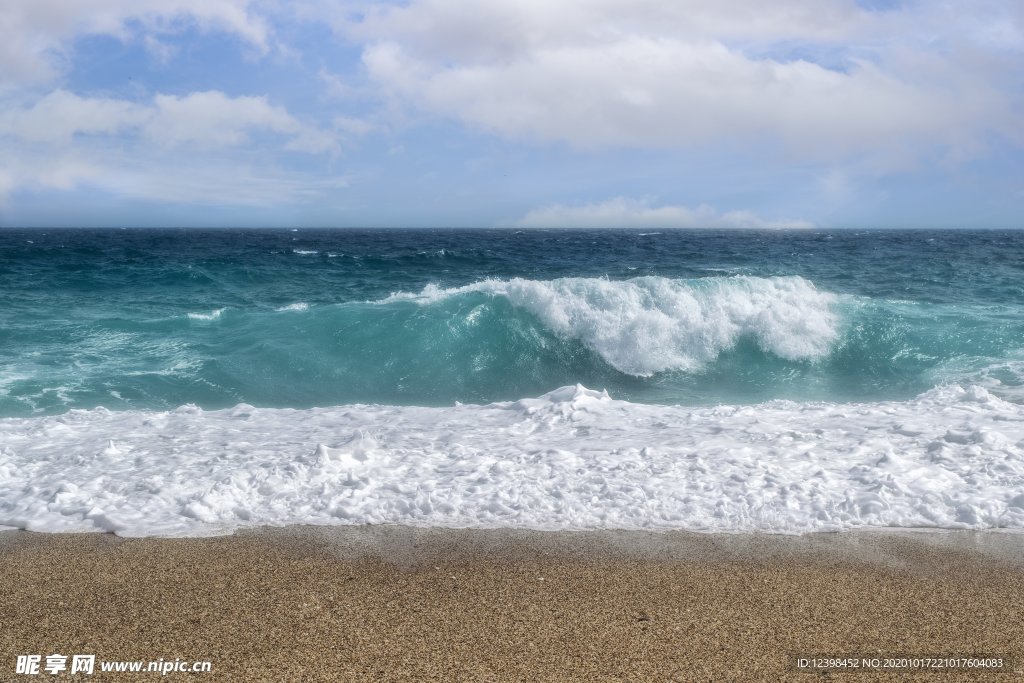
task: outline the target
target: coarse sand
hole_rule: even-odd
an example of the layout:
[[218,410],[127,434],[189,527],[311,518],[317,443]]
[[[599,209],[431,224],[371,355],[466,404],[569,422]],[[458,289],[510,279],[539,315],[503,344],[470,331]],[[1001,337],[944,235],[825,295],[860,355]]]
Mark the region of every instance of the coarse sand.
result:
[[[170,539],[0,532],[0,681],[40,680],[363,681],[607,681],[1024,680],[1024,535],[993,532],[859,532],[789,536],[670,533],[422,529],[362,526],[261,529],[221,537]],[[866,658],[994,655],[1009,660],[1000,671],[797,671],[795,661],[817,655]],[[95,675],[16,675],[17,655],[96,654]],[[100,673],[99,661],[211,661],[209,674]]]

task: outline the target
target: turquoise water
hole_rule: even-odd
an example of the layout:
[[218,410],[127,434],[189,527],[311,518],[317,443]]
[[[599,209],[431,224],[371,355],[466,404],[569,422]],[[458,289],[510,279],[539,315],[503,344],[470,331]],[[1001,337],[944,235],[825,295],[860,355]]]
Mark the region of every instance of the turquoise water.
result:
[[1024,232],[874,232],[336,230],[7,230],[0,232],[0,416],[58,414],[73,408],[158,409],[189,404],[213,409],[239,404],[302,408],[359,403],[431,405],[516,399],[577,382],[635,402],[696,405],[757,403],[770,399],[868,401],[911,398],[941,383],[979,384],[1014,402],[1024,398]]

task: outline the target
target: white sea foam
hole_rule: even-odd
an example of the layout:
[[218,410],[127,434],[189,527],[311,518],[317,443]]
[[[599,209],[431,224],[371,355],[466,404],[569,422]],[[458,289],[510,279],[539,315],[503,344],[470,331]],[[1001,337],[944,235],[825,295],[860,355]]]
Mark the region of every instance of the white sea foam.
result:
[[1002,359],[985,359],[980,363],[969,358],[954,358],[942,364],[935,374],[939,376],[965,378],[964,381],[981,386],[1004,398],[1017,402],[1024,403],[1024,352],[1019,350]]
[[75,410],[59,416],[0,420],[0,524],[41,531],[110,531],[125,535],[190,535],[218,533],[253,525],[388,523],[456,527],[599,528],[793,532],[873,526],[961,528],[1024,528],[1024,406],[1003,401],[979,387],[944,386],[911,401],[852,404],[772,402],[763,405],[698,408],[632,404],[578,386],[564,387],[539,398],[480,406],[438,408],[353,405],[309,410],[236,408],[209,412],[189,405],[170,412]]
[[192,320],[203,321],[211,321],[219,319],[225,310],[225,308],[220,308],[207,313],[188,313],[187,317]]
[[320,251],[314,250],[293,249],[292,252],[298,255],[316,255]]
[[765,278],[740,276],[682,280],[648,276],[618,282],[599,278],[565,278],[548,281],[522,279],[481,281],[463,287],[443,289],[431,284],[417,294],[395,293],[383,301],[411,300],[426,304],[473,292],[503,297],[537,317],[547,328],[564,338],[579,339],[618,371],[642,377],[666,370],[697,370],[737,343],[741,337],[750,336],[766,351],[790,360],[813,360],[826,356],[839,337],[836,295],[817,290],[812,283],[798,276]]
[[299,311],[297,312],[305,311],[309,309],[309,304],[304,302],[298,302],[274,309],[278,312],[293,311]]

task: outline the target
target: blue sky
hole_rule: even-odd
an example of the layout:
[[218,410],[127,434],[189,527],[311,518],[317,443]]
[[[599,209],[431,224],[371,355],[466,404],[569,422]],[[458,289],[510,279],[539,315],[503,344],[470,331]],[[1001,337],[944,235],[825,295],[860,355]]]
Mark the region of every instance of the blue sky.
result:
[[863,1],[847,0],[546,0],[412,0],[403,3],[315,0],[7,0],[0,13],[0,226],[373,226],[902,227],[1024,228],[1024,5],[1014,0]]

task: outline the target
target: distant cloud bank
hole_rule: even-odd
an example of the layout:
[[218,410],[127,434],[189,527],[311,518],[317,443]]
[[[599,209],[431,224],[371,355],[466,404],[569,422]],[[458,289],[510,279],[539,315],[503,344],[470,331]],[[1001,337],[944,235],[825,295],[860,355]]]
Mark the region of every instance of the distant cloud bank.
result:
[[666,229],[687,228],[796,229],[807,229],[815,227],[812,222],[801,220],[767,220],[750,211],[736,211],[720,212],[709,206],[703,205],[693,208],[669,205],[653,206],[647,201],[617,197],[600,203],[573,205],[554,204],[532,210],[513,224],[517,227],[542,228],[640,228]]

